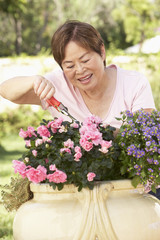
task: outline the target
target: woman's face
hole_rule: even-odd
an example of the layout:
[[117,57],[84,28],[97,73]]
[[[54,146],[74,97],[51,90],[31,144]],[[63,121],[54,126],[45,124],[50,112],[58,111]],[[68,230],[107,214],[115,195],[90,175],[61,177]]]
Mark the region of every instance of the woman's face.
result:
[[103,45],[102,48],[102,54],[101,56],[97,53],[91,50],[86,49],[82,47],[75,42],[74,41],[70,41],[67,45],[65,49],[65,57],[63,61],[62,62],[62,66],[64,73],[67,78],[72,84],[74,86],[78,88],[83,91],[92,91],[97,90],[99,86],[100,87],[103,80],[105,76],[104,63],[103,63],[105,59],[105,50]]

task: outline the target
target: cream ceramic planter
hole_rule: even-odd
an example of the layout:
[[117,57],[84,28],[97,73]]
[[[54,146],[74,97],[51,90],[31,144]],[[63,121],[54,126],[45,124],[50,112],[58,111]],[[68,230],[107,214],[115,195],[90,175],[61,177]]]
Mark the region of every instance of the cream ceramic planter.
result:
[[31,189],[34,194],[34,198],[21,206],[16,214],[13,225],[14,239],[17,240],[97,240],[160,240],[160,201],[151,195],[143,193],[143,188],[141,187],[134,189],[131,184],[130,180],[121,180],[119,181],[103,182],[97,183],[93,190],[84,189],[80,192],[72,185],[66,185],[63,190],[60,191],[52,189],[49,185],[45,184],[40,185],[31,184]]

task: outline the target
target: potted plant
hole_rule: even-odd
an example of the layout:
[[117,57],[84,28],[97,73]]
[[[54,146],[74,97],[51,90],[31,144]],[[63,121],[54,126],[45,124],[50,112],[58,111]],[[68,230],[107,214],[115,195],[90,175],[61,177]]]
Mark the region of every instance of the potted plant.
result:
[[[159,200],[148,194],[144,194],[143,187],[137,183],[150,184],[153,190],[159,183],[159,179],[157,176],[158,166],[155,162],[151,163],[144,158],[131,154],[132,145],[136,146],[136,154],[141,153],[144,147],[143,135],[144,131],[140,131],[142,124],[139,120],[143,114],[143,128],[148,122],[148,116],[153,120],[151,124],[158,126],[158,112],[149,115],[144,112],[140,111],[138,113],[132,114],[129,112],[122,113],[122,118],[117,119],[123,123],[119,133],[115,138],[115,128],[108,125],[104,125],[98,117],[93,116],[87,117],[83,123],[67,122],[60,118],[56,118],[50,121],[44,120],[37,129],[30,127],[25,131],[21,129],[19,135],[24,138],[25,144],[27,150],[19,160],[13,160],[13,165],[15,172],[20,174],[21,178],[17,180],[12,179],[12,193],[3,192],[2,197],[6,204],[9,199],[8,209],[13,208],[18,208],[14,221],[13,228],[15,240],[38,240],[71,239],[77,240],[82,239],[87,240],[128,239],[129,234],[132,239],[138,239],[141,235],[141,240],[145,239],[158,239],[160,232],[160,228],[153,225],[157,222],[160,222],[160,217],[157,213],[160,209]],[[150,148],[149,152],[145,142],[147,157],[152,156],[157,156]],[[154,177],[150,176],[150,168],[154,169]],[[135,137],[134,130],[139,132]],[[158,139],[153,136],[154,142]],[[141,169],[137,168],[138,162]],[[156,203],[157,208],[154,207]]]
[[144,185],[147,191],[151,190],[156,193],[156,189],[160,183],[160,112],[154,111],[151,113],[146,112],[142,109],[134,113],[132,113],[129,111],[122,112],[122,117],[118,120],[122,121],[121,128],[116,140],[119,146],[120,150],[119,160],[121,161],[121,174],[127,174],[127,178],[132,179],[132,184],[136,187],[140,183]]

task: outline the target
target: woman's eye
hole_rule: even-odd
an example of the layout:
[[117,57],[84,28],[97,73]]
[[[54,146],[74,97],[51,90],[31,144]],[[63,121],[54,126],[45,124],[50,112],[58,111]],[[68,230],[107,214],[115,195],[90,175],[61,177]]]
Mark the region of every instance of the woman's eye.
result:
[[73,69],[74,65],[70,65],[72,66],[67,66],[67,68],[71,69],[72,67]]
[[88,60],[84,60],[83,63],[87,63],[90,59],[86,59]]

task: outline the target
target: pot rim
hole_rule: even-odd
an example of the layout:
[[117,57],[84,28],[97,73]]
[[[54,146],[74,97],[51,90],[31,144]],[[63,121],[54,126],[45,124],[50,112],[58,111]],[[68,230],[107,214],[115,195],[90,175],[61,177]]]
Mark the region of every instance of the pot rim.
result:
[[[78,188],[73,184],[65,184],[62,190],[59,191],[56,187],[55,191],[48,183],[41,183],[37,184],[35,183],[31,183],[30,186],[31,191],[36,193],[37,192],[41,192],[58,193],[60,194],[65,193],[73,193],[78,192]],[[112,186],[112,191],[123,190],[129,190],[144,189],[144,186],[140,184],[135,188],[132,184],[130,179],[122,179],[120,180],[103,181],[99,181],[95,182],[95,186],[99,187],[100,185],[104,187],[109,185]],[[85,188],[85,190],[89,190],[92,191],[92,190]],[[83,189],[82,190],[83,192]]]

